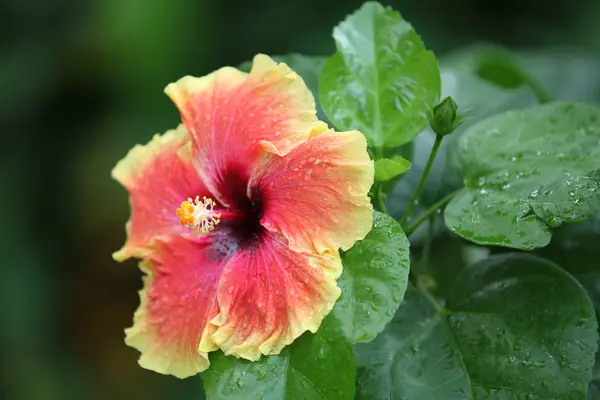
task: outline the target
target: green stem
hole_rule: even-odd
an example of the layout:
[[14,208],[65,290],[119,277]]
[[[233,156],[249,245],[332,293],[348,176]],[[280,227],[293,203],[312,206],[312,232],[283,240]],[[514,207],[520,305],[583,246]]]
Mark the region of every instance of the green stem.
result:
[[405,230],[406,235],[409,236],[425,221],[452,199],[458,192],[462,190],[462,188],[454,191],[444,197],[438,201],[429,208],[422,214],[413,221]]
[[[374,189],[374,196],[375,204],[379,211],[389,215],[384,199],[384,195],[382,189],[383,184],[380,182],[376,182]],[[384,149],[377,145],[374,149],[374,155],[375,161],[384,157]]]
[[401,226],[405,226],[413,211],[424,187],[424,185],[432,167],[441,144],[443,139],[443,135],[436,135],[436,138],[428,159],[428,160],[417,187],[402,218],[400,222]]
[[534,93],[537,99],[540,104],[544,104],[550,102],[552,99],[551,95],[549,94],[545,88],[536,81],[534,80],[529,80],[528,85],[530,88]]
[[538,80],[529,73],[521,69],[520,74],[521,79],[525,82],[525,85],[529,87],[536,97],[539,103],[542,104],[550,102],[552,99],[552,97],[545,87],[538,82]]
[[427,289],[423,288],[418,279],[416,287],[424,296],[430,303],[439,314],[443,316],[447,316],[449,313],[437,300]]
[[389,215],[389,213],[385,204],[384,197],[382,190],[382,184],[378,184],[377,190],[376,193],[376,202],[380,212],[382,212]]
[[425,243],[423,247],[421,262],[421,269],[424,271],[428,271],[430,255],[434,232],[435,224],[435,219],[430,217],[428,220],[428,232]]

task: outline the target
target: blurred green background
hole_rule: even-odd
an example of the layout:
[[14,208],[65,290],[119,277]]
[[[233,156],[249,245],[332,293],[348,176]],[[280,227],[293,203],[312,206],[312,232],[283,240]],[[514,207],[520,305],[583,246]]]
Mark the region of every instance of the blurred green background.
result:
[[[182,381],[143,370],[137,364],[137,352],[123,344],[123,328],[130,326],[141,282],[134,260],[120,266],[109,257],[124,241],[124,224],[129,214],[126,192],[109,177],[112,166],[136,143],[146,142],[153,134],[177,126],[178,112],[161,90],[169,83],[186,74],[203,75],[223,65],[237,65],[257,53],[284,54],[291,52],[328,55],[335,49],[330,34],[334,25],[362,4],[358,1],[305,1],[129,0],[3,0],[0,4],[0,256],[0,344],[1,364],[0,399],[167,399],[201,398],[200,379],[192,378]],[[600,1],[471,0],[386,1],[411,21],[430,48],[440,55],[480,41],[495,42],[514,49],[573,48],[591,52],[600,51]]]

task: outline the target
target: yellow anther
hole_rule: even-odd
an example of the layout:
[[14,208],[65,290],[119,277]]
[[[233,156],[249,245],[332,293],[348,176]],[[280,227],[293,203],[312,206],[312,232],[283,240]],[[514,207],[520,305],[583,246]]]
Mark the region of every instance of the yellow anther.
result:
[[217,204],[211,198],[203,197],[201,201],[198,195],[195,199],[189,198],[186,201],[182,202],[176,213],[181,224],[186,226],[195,233],[205,234],[215,229],[215,226],[219,224],[221,215],[220,213],[215,212],[214,208]]

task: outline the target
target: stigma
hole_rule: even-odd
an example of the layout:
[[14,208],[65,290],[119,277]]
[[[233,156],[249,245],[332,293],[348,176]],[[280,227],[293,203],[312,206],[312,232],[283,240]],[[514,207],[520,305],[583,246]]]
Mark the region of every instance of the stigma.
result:
[[221,215],[214,210],[216,203],[211,198],[203,197],[201,201],[198,195],[194,200],[188,197],[187,201],[182,202],[176,213],[179,219],[181,225],[185,226],[195,233],[206,234],[215,229],[215,226],[219,224]]

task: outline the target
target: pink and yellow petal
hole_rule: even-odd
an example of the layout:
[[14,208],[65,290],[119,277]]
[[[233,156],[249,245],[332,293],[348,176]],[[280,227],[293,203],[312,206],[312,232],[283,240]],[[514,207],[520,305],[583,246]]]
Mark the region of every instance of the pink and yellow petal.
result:
[[129,190],[139,186],[139,179],[143,176],[150,165],[155,162],[158,156],[162,153],[168,152],[174,155],[176,151],[185,145],[190,139],[189,135],[184,127],[181,123],[176,129],[166,131],[163,135],[155,134],[151,140],[145,145],[135,145],[128,153],[125,157],[118,162],[111,172],[112,177]]
[[285,238],[267,232],[257,245],[236,253],[226,266],[221,277],[217,293],[220,313],[210,322],[217,327],[211,338],[225,353],[250,360],[256,360],[262,355],[277,354],[285,347],[306,331],[316,332],[325,316],[330,312],[341,292],[335,283],[342,270],[341,261],[337,252],[330,252],[322,254],[294,252],[288,248]]
[[262,354],[276,354],[306,331],[316,332],[325,316],[330,312],[341,292],[335,283],[343,268],[337,251],[320,254],[295,252],[289,249],[285,238],[266,232],[254,246],[238,247],[239,243],[226,243],[231,237],[226,234],[206,235],[195,242],[181,237],[172,237],[167,242],[155,241],[151,244],[150,258],[141,265],[146,274],[144,288],[140,293],[141,304],[134,317],[134,325],[126,330],[126,343],[141,352],[139,362],[144,368],[185,379],[209,367],[208,353],[220,348],[227,354],[256,361]]
[[139,363],[142,367],[159,373],[172,375],[181,378],[191,376],[207,368],[209,363],[207,354],[195,353],[183,350],[178,351],[177,347],[172,348],[164,345],[160,339],[156,328],[148,323],[148,301],[147,290],[153,283],[152,267],[147,263],[140,263],[140,268],[148,274],[144,278],[144,288],[139,292],[141,303],[134,315],[134,322],[133,326],[125,330],[126,336],[125,343],[141,352]]
[[372,207],[368,195],[374,179],[374,168],[367,152],[366,141],[363,135],[358,131],[342,132],[330,131],[326,133],[319,132],[313,135],[311,139],[297,147],[284,157],[275,155],[267,156],[265,163],[252,179],[251,186],[256,187],[263,194],[264,204],[264,212],[261,224],[268,230],[282,234],[289,242],[290,247],[294,250],[308,252],[315,251],[319,253],[340,249],[347,250],[357,241],[363,239],[372,227]]
[[[194,153],[205,180],[213,192],[221,194],[220,200],[228,205],[227,193],[222,193],[222,188],[227,185],[227,178],[232,174],[240,175],[247,180],[255,164],[265,149],[276,154],[284,155],[309,138],[314,129],[322,125],[316,118],[314,98],[301,78],[284,63],[277,64],[267,56],[259,54],[254,58],[252,70],[247,74],[230,67],[222,68],[206,76],[199,78],[187,76],[167,86],[165,90],[180,110],[182,119],[194,141]],[[267,147],[262,146],[267,141]]]
[[[211,344],[208,321],[217,314],[216,295],[217,285],[223,264],[210,258],[209,243],[197,243],[181,238],[176,237],[165,243],[157,242],[152,243],[152,259],[141,264],[146,274],[144,288],[140,293],[141,304],[134,316],[134,325],[126,330],[126,343],[141,352],[139,362],[142,367],[161,373],[183,378],[191,376],[208,368],[209,364],[207,352],[217,348]],[[203,340],[210,343],[204,345]]]
[[147,145],[137,145],[112,169],[112,176],[126,188],[130,195],[131,217],[126,226],[127,236],[126,243],[122,249],[114,253],[113,257],[119,262],[133,256],[144,257],[148,254],[144,247],[154,236],[175,235],[183,232],[176,215],[176,210],[182,201],[190,197],[209,195],[199,176],[185,150],[190,144],[190,138],[184,126],[180,125],[177,129],[168,131],[162,135],[155,135]]

